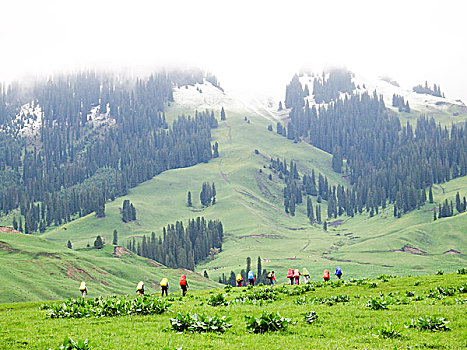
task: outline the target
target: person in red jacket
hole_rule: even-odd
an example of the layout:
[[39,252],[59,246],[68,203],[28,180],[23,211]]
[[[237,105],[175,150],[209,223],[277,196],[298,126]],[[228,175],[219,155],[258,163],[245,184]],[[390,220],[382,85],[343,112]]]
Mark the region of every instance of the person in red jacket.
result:
[[330,277],[329,270],[325,269],[323,273],[323,280],[325,281],[329,281],[330,279]]
[[295,285],[299,285],[299,283],[300,273],[298,268],[297,267],[294,271],[294,272],[293,276],[295,281]]
[[188,285],[186,275],[181,275],[180,281],[179,283],[182,290],[182,296],[186,296]]
[[293,269],[289,268],[291,269],[288,269],[287,278],[291,279],[290,280],[290,284],[293,285],[294,276],[293,275]]

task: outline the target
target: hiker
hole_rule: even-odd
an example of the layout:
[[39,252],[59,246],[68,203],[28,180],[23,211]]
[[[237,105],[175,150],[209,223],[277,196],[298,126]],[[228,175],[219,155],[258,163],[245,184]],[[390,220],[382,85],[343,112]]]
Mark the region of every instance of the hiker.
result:
[[144,282],[142,281],[140,281],[137,286],[136,291],[138,292],[138,296],[141,297],[144,295],[145,287]]
[[183,297],[186,296],[188,286],[187,279],[186,275],[181,275],[179,284],[182,290],[182,295]]
[[342,273],[340,266],[337,266],[335,270],[335,274],[338,279],[341,279]]
[[254,271],[249,271],[248,273],[248,277],[249,285],[250,285],[254,286],[255,278],[253,272]]
[[238,287],[242,287],[243,278],[241,274],[237,274],[236,278],[237,286]]
[[308,283],[309,279],[310,279],[310,275],[307,269],[308,268],[303,268],[303,272],[304,282],[305,284]]
[[330,279],[329,270],[325,269],[323,273],[323,280],[325,281],[329,281]]
[[293,269],[289,268],[287,274],[287,278],[291,279],[290,280],[290,284],[293,285],[294,276],[293,275]]
[[270,286],[272,287],[274,284],[275,278],[274,271],[273,271],[269,273],[268,272],[267,278],[269,281]]
[[86,283],[83,280],[80,285],[79,289],[81,293],[81,297],[84,298],[87,293]]
[[299,285],[299,283],[300,273],[298,268],[297,267],[294,271],[293,276],[295,280],[295,285]]
[[163,278],[160,283],[161,289],[161,296],[164,296],[164,293],[167,297],[168,295],[169,282],[167,278]]

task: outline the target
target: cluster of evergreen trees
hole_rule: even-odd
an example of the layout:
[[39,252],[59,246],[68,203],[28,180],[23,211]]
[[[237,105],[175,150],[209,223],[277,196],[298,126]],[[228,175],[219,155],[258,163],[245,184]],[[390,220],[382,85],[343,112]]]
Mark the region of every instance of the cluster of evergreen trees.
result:
[[[262,268],[262,259],[258,255],[257,263],[257,267],[255,272],[251,265],[251,258],[247,256],[246,263],[246,268],[241,270],[240,273],[243,279],[245,286],[248,282],[247,276],[249,271],[253,271],[255,278],[255,284],[263,283],[264,284],[268,283],[267,274],[268,274],[267,270]],[[231,271],[230,276],[226,276],[224,273],[219,277],[218,281],[223,284],[230,285],[235,287],[237,284],[236,279],[236,275],[234,271]]]
[[[284,203],[285,211],[293,216],[295,215],[296,206],[302,204],[303,200],[303,196],[307,196],[307,215],[311,223],[322,223],[321,207],[320,203],[325,199],[328,205],[327,218],[332,219],[345,213],[349,216],[353,216],[357,211],[362,212],[363,208],[358,206],[353,192],[341,185],[335,186],[330,185],[326,176],[318,172],[318,181],[313,168],[310,176],[306,174],[301,177],[297,170],[297,165],[292,160],[288,167],[285,160],[275,159],[271,158],[271,163],[270,168],[277,173],[279,178],[283,179],[286,185],[283,191]],[[310,196],[316,197],[317,206],[313,206]]]
[[207,207],[215,204],[216,202],[216,197],[215,199],[216,193],[215,183],[212,183],[212,187],[208,182],[204,182],[202,185],[202,189],[200,193],[200,201],[203,206]]
[[404,111],[405,112],[410,113],[410,109],[409,102],[404,100],[404,97],[396,94],[393,94],[392,102],[392,106],[395,107],[397,107],[399,111],[400,112]]
[[[38,82],[31,90],[14,86],[2,87],[0,93],[0,121],[11,127],[7,133],[0,135],[0,152],[5,155],[0,163],[0,212],[7,213],[19,206],[24,220],[24,232],[30,233],[53,224],[58,225],[92,212],[101,217],[105,216],[105,202],[127,193],[128,189],[166,170],[206,162],[214,156],[211,144],[211,128],[218,127],[213,111],[197,112],[195,117],[180,116],[170,127],[165,120],[164,107],[173,100],[172,85],[183,81],[183,74],[157,74],[130,82],[110,75],[97,75],[93,71],[51,79],[44,83]],[[44,114],[41,128],[35,141],[17,136],[12,123],[20,106],[30,100],[41,107]],[[94,128],[89,122],[89,112],[94,107],[106,112],[107,123]],[[192,78],[197,81],[199,77],[195,74]]]
[[426,188],[436,183],[441,183],[467,174],[467,131],[465,126],[455,124],[448,129],[423,116],[418,118],[415,131],[409,123],[402,127],[399,118],[387,111],[382,98],[375,93],[371,95],[365,92],[331,102],[327,107],[310,108],[308,104],[293,106],[290,113],[290,121],[287,126],[287,137],[291,139],[301,138],[307,140],[313,145],[333,155],[333,169],[338,170],[343,168],[343,159],[346,159],[345,176],[349,179],[351,186],[349,193],[342,191],[347,199],[342,201],[348,204],[346,211],[360,212],[364,209],[371,213],[378,213],[378,207],[385,207],[388,203],[395,203],[397,216],[416,208],[426,201]]
[[133,204],[128,200],[124,200],[123,203],[122,210],[121,208],[122,221],[126,223],[130,221],[132,221],[136,220],[136,210]]
[[355,86],[351,79],[352,77],[352,73],[346,70],[340,69],[336,69],[329,71],[327,79],[324,71],[321,79],[320,77],[316,77],[313,82],[313,92],[314,98],[317,103],[327,103],[338,98],[340,93],[351,93],[355,88]]
[[433,88],[429,87],[427,81],[425,81],[425,85],[423,87],[421,84],[413,87],[413,91],[420,94],[427,94],[439,97],[445,97],[444,94],[445,93],[442,93],[439,85],[434,84]]
[[[448,201],[446,198],[443,204],[439,204],[438,209],[439,210],[434,209],[434,220],[435,220],[446,217],[450,217],[454,216],[454,205],[452,201]],[[462,202],[460,197],[459,192],[457,192],[456,197],[456,203],[455,207],[458,213],[462,213],[466,211],[467,207],[467,203],[465,195]]]
[[194,270],[195,265],[209,256],[218,253],[222,248],[222,242],[224,234],[222,223],[218,220],[212,220],[206,221],[202,216],[195,219],[189,220],[186,229],[180,220],[175,223],[163,228],[162,237],[156,238],[154,231],[150,237],[143,236],[137,243],[135,238],[127,242],[127,248],[138,255],[158,261],[168,267],[175,268],[185,268],[190,270]]

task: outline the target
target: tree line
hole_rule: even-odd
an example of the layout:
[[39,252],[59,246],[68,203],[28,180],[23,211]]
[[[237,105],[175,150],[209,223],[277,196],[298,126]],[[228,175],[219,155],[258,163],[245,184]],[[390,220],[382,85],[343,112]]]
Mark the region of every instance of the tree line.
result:
[[194,270],[195,265],[210,256],[212,257],[221,251],[223,238],[224,237],[223,226],[220,220],[212,220],[206,221],[203,216],[198,218],[189,220],[185,228],[182,221],[178,221],[163,228],[162,236],[156,237],[154,231],[150,237],[143,236],[141,240],[132,239],[128,241],[127,248],[138,255],[144,257],[155,260],[171,268],[185,268],[190,270]]
[[354,202],[355,206],[349,206],[349,211],[361,212],[364,207],[369,213],[377,213],[379,208],[383,208],[389,203],[395,203],[395,215],[399,216],[420,206],[426,201],[426,189],[434,184],[441,183],[467,174],[467,131],[465,126],[454,124],[449,128],[436,124],[433,118],[419,117],[414,128],[408,123],[403,127],[398,117],[388,112],[381,97],[375,92],[371,95],[365,92],[331,102],[328,106],[312,107],[306,102],[292,107],[290,113],[290,121],[284,134],[290,139],[303,139],[315,146],[333,155],[333,169],[338,172],[344,172],[344,176],[350,181],[350,192],[344,191],[349,203]]

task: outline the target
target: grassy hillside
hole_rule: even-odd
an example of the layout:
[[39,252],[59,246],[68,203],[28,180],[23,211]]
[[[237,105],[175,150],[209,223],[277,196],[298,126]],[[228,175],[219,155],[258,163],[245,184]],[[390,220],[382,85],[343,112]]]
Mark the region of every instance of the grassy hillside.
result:
[[[118,248],[115,255],[115,247],[110,245],[101,250],[89,249],[71,250],[41,238],[14,233],[0,233],[0,302],[19,302],[45,300],[53,300],[70,297],[75,297],[79,295],[79,283],[83,280],[87,282],[89,296],[120,294],[134,294],[137,282],[143,280],[149,292],[154,292],[159,289],[158,284],[162,277],[168,277],[174,287],[178,289],[178,279],[181,274],[187,274],[186,270],[176,270],[158,266],[149,260],[141,258]],[[217,286],[216,284],[197,274],[188,272],[188,277],[192,288],[197,289]]]
[[[340,265],[346,273],[354,277],[375,276],[382,274],[432,273],[440,269],[452,271],[466,261],[466,253],[459,248],[466,240],[467,214],[432,222],[432,204],[397,219],[392,217],[392,207],[370,219],[366,213],[353,218],[341,218],[330,225],[328,232],[324,232],[320,225],[310,225],[306,216],[306,205],[299,206],[295,218],[283,213],[282,194],[283,183],[269,168],[269,157],[278,157],[297,161],[300,173],[309,173],[314,169],[324,174],[335,184],[344,183],[343,179],[331,170],[331,156],[303,142],[295,143],[267,130],[270,121],[257,115],[247,115],[231,113],[227,110],[227,120],[213,131],[213,141],[219,142],[220,157],[193,167],[168,171],[130,190],[130,194],[106,205],[106,217],[102,219],[90,215],[46,232],[42,237],[63,245],[70,239],[74,247],[81,248],[94,241],[97,234],[103,235],[107,242],[111,242],[113,229],[117,229],[120,244],[125,245],[129,238],[161,233],[162,227],[178,220],[184,221],[201,215],[209,219],[221,219],[226,232],[223,250],[216,259],[207,261],[198,267],[199,272],[206,269],[212,279],[217,280],[223,273],[229,276],[231,270],[238,272],[245,267],[246,256],[251,256],[255,271],[257,257],[261,255],[263,268],[283,271],[290,267],[308,267],[312,272],[314,279],[318,279],[324,268],[333,269],[335,265]],[[461,178],[435,188],[434,196],[437,203],[448,197],[454,200],[455,193],[460,189],[461,195],[467,195],[467,178]],[[199,202],[199,192],[204,181],[214,182],[217,190],[216,205],[203,209]],[[136,206],[138,221],[124,224],[121,220],[120,209],[124,199],[129,199]],[[174,105],[167,114],[168,119],[188,111]],[[393,252],[407,245],[427,254],[415,254],[408,252]],[[194,208],[188,208],[185,204],[188,190],[192,193]],[[450,249],[458,250],[462,254],[442,254]],[[326,215],[326,205],[322,204],[323,220]],[[285,281],[285,274],[277,274],[280,280]],[[267,179],[270,173],[273,180]]]
[[[282,201],[283,182],[269,168],[270,157],[297,161],[300,173],[310,173],[312,169],[327,176],[332,184],[345,184],[345,180],[332,171],[330,155],[303,142],[295,143],[267,130],[267,126],[274,123],[256,114],[233,113],[227,109],[227,120],[213,131],[213,140],[219,143],[220,158],[188,168],[170,170],[130,190],[128,195],[106,204],[106,218],[97,218],[92,214],[46,232],[41,237],[65,247],[67,241],[71,240],[74,249],[84,249],[88,243],[92,245],[97,235],[102,235],[107,242],[111,242],[113,229],[118,230],[119,244],[125,246],[129,239],[155,233],[160,236],[163,227],[178,220],[186,221],[197,216],[203,216],[208,219],[220,219],[224,225],[225,239],[222,252],[213,260],[208,260],[196,268],[201,272],[206,269],[215,282],[223,273],[228,277],[231,271],[238,273],[245,265],[246,257],[251,256],[255,272],[257,256],[261,256],[263,269],[283,271],[276,276],[281,281],[285,281],[285,270],[290,267],[308,267],[315,280],[320,278],[322,270],[340,265],[348,276],[359,277],[376,276],[382,273],[414,274],[433,273],[439,269],[453,271],[466,262],[466,253],[462,247],[466,245],[467,213],[433,222],[431,209],[446,197],[454,200],[456,190],[467,196],[467,178],[461,178],[435,188],[435,205],[427,205],[398,219],[393,218],[391,206],[371,219],[366,213],[353,218],[342,217],[332,222],[326,233],[320,225],[310,225],[306,216],[306,205],[298,206],[295,218],[285,214]],[[217,190],[216,203],[213,207],[202,208],[199,201],[201,186],[204,181],[214,182]],[[120,211],[124,199],[129,199],[137,209],[137,222],[122,223]],[[175,104],[167,111],[167,119],[172,120],[175,116],[190,111]],[[194,208],[188,208],[186,204],[188,190],[192,193]],[[323,220],[326,216],[326,204],[322,203]],[[412,254],[418,250],[408,250],[405,246],[420,250],[422,254]],[[442,254],[452,249],[461,254]]]
[[[169,295],[171,305],[168,311],[160,315],[135,315],[97,318],[93,317],[77,319],[50,319],[39,308],[39,303],[0,304],[0,348],[35,349],[56,348],[67,335],[75,339],[89,339],[93,349],[203,349],[224,349],[241,348],[270,349],[392,349],[415,348],[459,349],[467,347],[467,320],[465,313],[467,275],[451,274],[440,276],[406,277],[336,283],[317,284],[308,291],[302,287],[275,287],[269,295],[274,293],[276,300],[259,301],[261,287],[254,287],[253,291],[243,288],[189,292],[188,296],[183,299]],[[178,332],[172,329],[170,319],[180,311],[208,315],[229,316],[232,327],[222,334]],[[247,332],[245,316],[259,317],[263,311],[277,312],[291,320],[287,330],[257,334]],[[435,332],[404,327],[414,319],[427,316],[445,317],[451,330]],[[208,306],[209,298],[218,293],[224,294],[229,306]],[[398,335],[388,332],[395,337],[384,337],[379,329],[391,323]],[[305,323],[304,314],[314,310],[319,317],[311,324]],[[369,300],[386,305],[387,309],[377,310],[366,307]],[[232,302],[248,296],[252,302]]]

